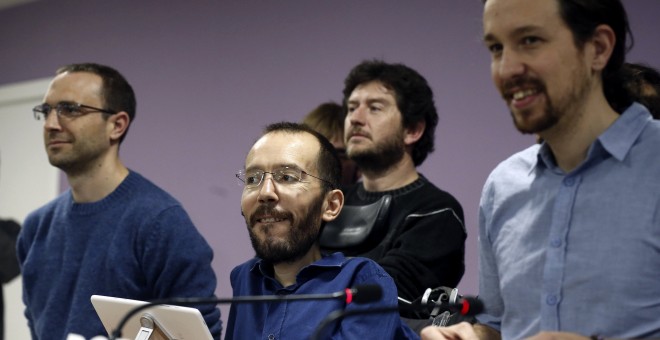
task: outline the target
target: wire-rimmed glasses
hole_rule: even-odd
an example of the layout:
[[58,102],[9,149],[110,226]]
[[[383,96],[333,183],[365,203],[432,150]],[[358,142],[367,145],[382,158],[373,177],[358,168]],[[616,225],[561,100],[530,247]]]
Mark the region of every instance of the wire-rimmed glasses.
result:
[[60,102],[53,106],[45,103],[35,106],[32,111],[36,120],[45,120],[50,112],[54,109],[59,119],[60,118],[64,117],[69,119],[79,117],[86,114],[96,112],[100,112],[104,114],[116,114],[117,112],[99,108],[82,104],[70,102]]
[[251,189],[259,187],[263,181],[266,174],[271,174],[274,182],[278,184],[287,186],[288,185],[304,182],[304,177],[309,176],[327,183],[332,189],[334,186],[331,182],[308,173],[303,170],[291,167],[281,167],[270,172],[258,169],[242,170],[238,171],[235,176],[244,184],[245,188]]

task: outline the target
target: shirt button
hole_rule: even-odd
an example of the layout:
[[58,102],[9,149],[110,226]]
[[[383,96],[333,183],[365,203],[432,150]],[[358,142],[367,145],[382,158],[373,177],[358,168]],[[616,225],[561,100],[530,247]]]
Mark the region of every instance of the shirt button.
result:
[[546,297],[546,303],[549,305],[553,305],[557,304],[557,300],[558,300],[556,295],[552,294],[551,294]]
[[551,240],[550,245],[555,248],[557,248],[561,246],[562,242],[561,240],[556,238],[556,239]]
[[568,177],[570,178],[565,178],[564,183],[564,185],[569,187],[574,185],[575,181],[576,180],[572,177]]
[[275,338],[274,334],[269,334],[268,337],[269,340],[274,340]]

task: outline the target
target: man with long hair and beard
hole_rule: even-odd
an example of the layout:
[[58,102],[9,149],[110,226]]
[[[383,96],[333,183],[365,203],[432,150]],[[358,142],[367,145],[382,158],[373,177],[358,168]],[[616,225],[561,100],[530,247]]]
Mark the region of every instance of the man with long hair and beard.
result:
[[[363,284],[376,284],[382,287],[383,298],[363,308],[397,307],[397,292],[393,280],[377,263],[365,258],[347,258],[341,253],[323,254],[317,241],[325,223],[335,219],[343,207],[344,195],[338,188],[341,176],[340,161],[335,149],[327,139],[306,125],[285,122],[269,125],[247,154],[244,169],[235,174],[243,185],[241,208],[256,257],[234,268],[230,276],[234,296],[281,295],[332,293]],[[308,338],[322,321],[333,311],[354,308],[353,304],[334,299],[314,301],[283,301],[248,304],[232,304],[228,319],[226,339],[299,339]],[[397,312],[351,316],[330,327],[323,338],[344,339],[396,339],[417,338],[408,327],[403,324]]]
[[[374,203],[386,195],[391,196],[390,210],[385,223],[387,231],[377,240],[344,250],[348,255],[368,257],[379,263],[394,279],[400,297],[412,301],[422,296],[427,288],[456,287],[464,274],[464,254],[466,234],[462,207],[451,194],[438,188],[416,170],[434,149],[434,135],[438,120],[432,90],[425,79],[418,72],[403,64],[393,64],[378,60],[367,60],[355,66],[346,78],[343,93],[346,113],[345,124],[345,143],[348,157],[356,162],[362,174],[362,181],[345,189],[346,206],[362,206]],[[402,310],[402,316],[428,321],[428,316]]]
[[660,141],[660,122],[653,120],[647,108],[634,101],[637,97],[624,88],[626,40],[630,33],[626,12],[620,0],[486,0],[483,15],[484,42],[491,55],[491,77],[506,103],[518,130],[523,133],[536,134],[544,141],[516,154],[501,163],[492,171],[483,188],[480,206],[480,296],[486,312],[477,316],[478,325],[464,323],[447,328],[429,327],[422,331],[423,339],[555,339],[660,338],[660,218],[660,158],[656,152]]

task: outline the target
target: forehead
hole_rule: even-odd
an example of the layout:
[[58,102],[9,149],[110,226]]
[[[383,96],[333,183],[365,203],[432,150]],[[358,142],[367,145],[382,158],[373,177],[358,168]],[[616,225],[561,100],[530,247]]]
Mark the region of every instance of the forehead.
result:
[[563,25],[563,21],[560,15],[558,0],[487,0],[484,6],[483,23],[485,40],[494,39],[502,39],[517,33],[523,33],[538,30],[553,30]]
[[394,90],[387,87],[380,81],[375,80],[365,83],[356,86],[349,97],[348,101],[373,100],[382,100],[395,101],[395,95]]
[[56,76],[51,82],[46,94],[46,102],[54,102],[67,101],[82,102],[86,104],[91,104],[90,101],[99,101],[101,92],[102,80],[100,76],[86,72],[66,72]]
[[246,158],[245,169],[256,168],[267,170],[282,166],[295,166],[308,171],[314,169],[320,149],[320,145],[316,137],[306,132],[297,132],[293,133],[289,132],[276,131],[267,134],[261,137],[253,146],[250,150]]

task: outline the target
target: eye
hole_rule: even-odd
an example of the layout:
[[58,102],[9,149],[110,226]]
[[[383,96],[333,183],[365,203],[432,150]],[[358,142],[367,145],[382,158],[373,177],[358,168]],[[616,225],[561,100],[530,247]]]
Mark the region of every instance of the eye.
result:
[[275,172],[274,177],[275,178],[277,182],[288,184],[295,183],[300,181],[300,171],[288,168],[284,168],[286,169],[281,169]]
[[255,185],[259,183],[260,182],[263,175],[263,172],[259,171],[255,171],[255,172],[246,173],[245,176],[245,184],[248,185]]
[[502,52],[502,44],[497,43],[493,43],[488,45],[487,48],[492,55],[496,55]]
[[72,103],[59,103],[57,106],[57,110],[60,115],[67,116],[75,116],[79,114],[80,112],[79,108],[76,104]]
[[532,36],[527,36],[522,39],[522,44],[525,45],[532,45],[537,43],[541,41],[540,40],[538,37]]

